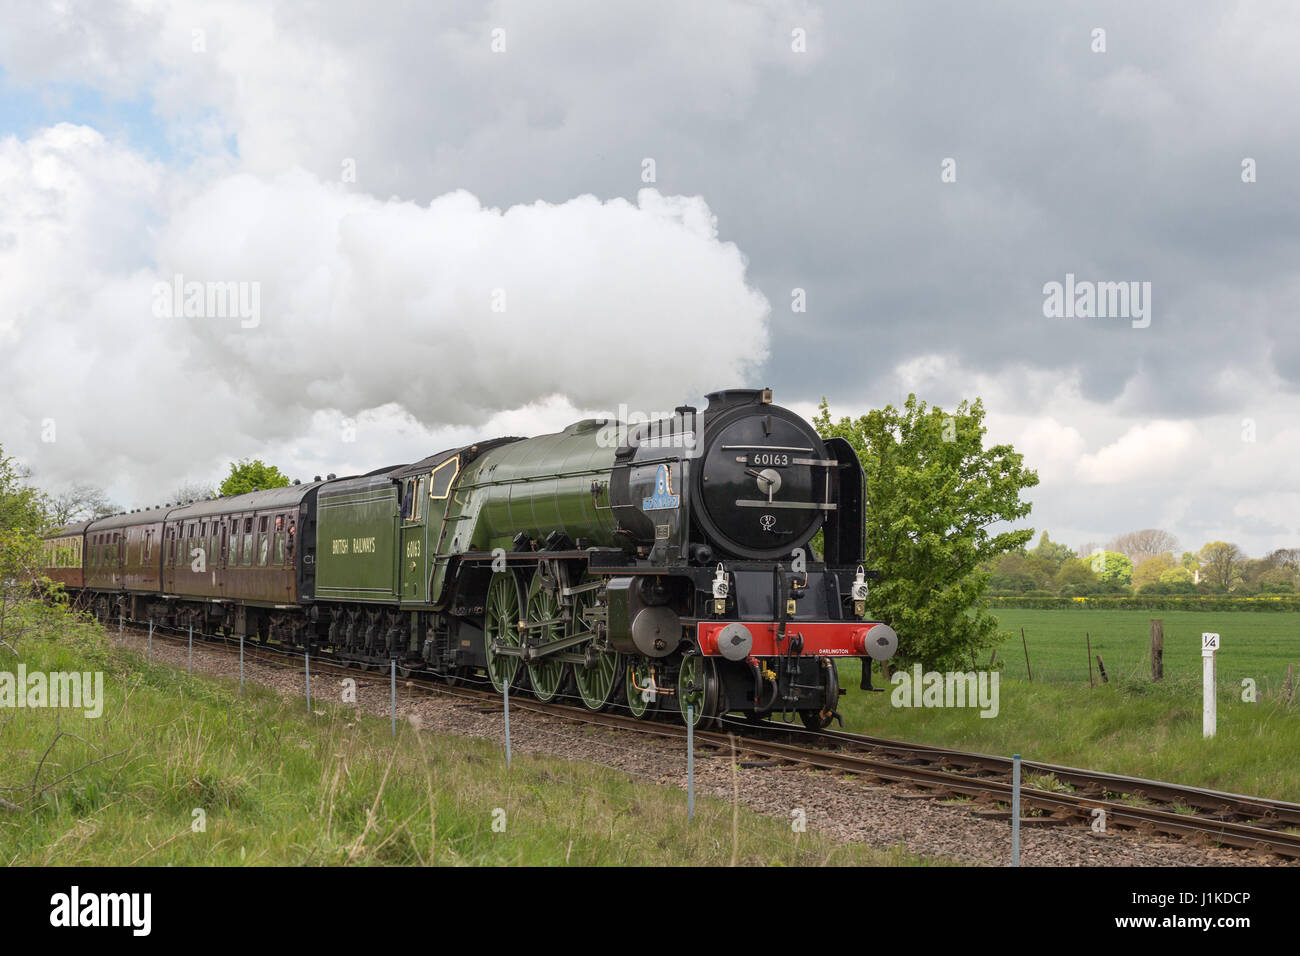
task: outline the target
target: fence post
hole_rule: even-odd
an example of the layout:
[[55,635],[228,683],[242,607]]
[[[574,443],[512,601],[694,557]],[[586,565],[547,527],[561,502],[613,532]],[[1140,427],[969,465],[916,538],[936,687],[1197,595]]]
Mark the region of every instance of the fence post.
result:
[[148,659],[151,663],[152,657],[152,637],[154,625],[151,617],[150,616],[149,623],[148,652]]
[[240,678],[241,695],[243,693],[244,687],[244,636],[241,632],[239,639]]
[[1011,816],[1012,820],[1012,866],[1018,867],[1020,863],[1020,793],[1021,771],[1021,755],[1013,754],[1013,784]]
[[120,606],[119,611],[119,631],[118,636],[120,642],[123,636],[124,616],[124,611]]
[[1150,627],[1151,678],[1153,682],[1159,682],[1163,680],[1163,622],[1159,619],[1151,619]]
[[306,701],[309,714],[311,710],[310,697],[310,651],[309,645],[305,651],[305,673]]
[[688,809],[688,821],[693,821],[694,813],[694,770],[693,747],[693,705],[688,704],[687,713],[687,787]]
[[506,755],[507,768],[511,763],[511,744],[509,710],[509,684],[514,675],[512,674],[503,681],[504,707],[504,724]]
[[191,623],[189,626],[188,649],[188,668],[191,674],[192,673],[193,641],[193,627]]
[[390,660],[390,690],[391,712],[391,734],[395,739],[396,731],[396,657]]
[[1024,652],[1025,656],[1028,679],[1032,683],[1032,674],[1027,647],[1027,642],[1023,626],[1021,629],[1022,643],[1024,647]]

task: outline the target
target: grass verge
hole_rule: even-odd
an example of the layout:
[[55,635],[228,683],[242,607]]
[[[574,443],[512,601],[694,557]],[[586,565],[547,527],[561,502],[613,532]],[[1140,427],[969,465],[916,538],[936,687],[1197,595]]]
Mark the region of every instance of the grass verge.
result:
[[695,822],[686,822],[686,794],[584,762],[519,755],[507,770],[502,750],[489,741],[422,733],[402,724],[394,741],[387,721],[369,718],[346,706],[318,703],[313,713],[268,689],[250,686],[242,697],[230,682],[196,678],[108,645],[102,630],[57,611],[34,607],[24,612],[40,619],[13,653],[0,646],[0,671],[99,671],[104,672],[104,711],[97,720],[71,709],[0,709],[0,862],[4,865],[681,865],[893,865],[927,863],[901,850],[837,844],[814,832],[793,833],[788,823],[705,797],[697,800]]

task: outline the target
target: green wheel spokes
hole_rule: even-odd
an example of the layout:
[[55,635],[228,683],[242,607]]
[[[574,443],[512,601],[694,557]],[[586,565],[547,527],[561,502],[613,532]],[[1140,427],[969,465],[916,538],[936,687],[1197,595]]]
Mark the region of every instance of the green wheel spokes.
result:
[[600,711],[612,702],[626,663],[618,652],[610,650],[597,651],[595,663],[589,667],[575,664],[574,674],[579,694],[585,706],[592,711]]
[[653,665],[648,660],[630,662],[625,669],[626,693],[629,710],[634,718],[643,719],[652,714],[659,704],[659,694],[651,690],[654,685]]
[[[528,639],[531,644],[545,644],[561,639],[565,633],[562,624],[550,623],[534,626],[542,622],[554,621],[560,614],[560,605],[553,592],[539,586],[539,582],[535,580],[532,594],[529,599],[527,620],[529,624]],[[544,702],[552,700],[564,685],[568,664],[555,657],[545,657],[527,664],[533,690],[538,699]]]
[[485,638],[484,643],[487,673],[494,689],[499,693],[503,693],[507,685],[514,686],[520,661],[516,656],[494,653],[493,643],[517,647],[520,642],[518,627],[519,605],[515,582],[510,573],[497,573],[492,576],[485,604]]
[[677,680],[677,698],[683,723],[690,719],[694,726],[708,725],[714,716],[718,703],[718,683],[714,662],[707,658],[694,654],[683,657]]
[[[591,711],[600,711],[611,705],[622,689],[626,659],[614,649],[596,647],[594,661],[591,665],[575,664],[573,668],[574,679],[578,694],[585,706]],[[588,622],[583,618],[583,610],[594,603],[594,598],[589,592],[579,596],[574,610],[571,633],[576,634],[589,630]]]

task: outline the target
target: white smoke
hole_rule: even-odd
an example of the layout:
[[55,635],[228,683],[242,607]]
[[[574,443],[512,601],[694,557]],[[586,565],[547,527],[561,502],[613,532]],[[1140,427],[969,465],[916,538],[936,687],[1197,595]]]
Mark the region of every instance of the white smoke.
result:
[[[331,422],[361,419],[380,459],[441,433],[470,434],[529,409],[666,408],[715,387],[744,383],[767,354],[767,301],[746,283],[745,259],[733,244],[719,241],[714,218],[703,199],[641,190],[635,203],[581,196],[569,201],[487,209],[467,191],[451,192],[426,205],[375,198],[295,169],[270,179],[234,172],[195,185],[182,181],[88,128],[66,124],[0,143],[0,366],[7,384],[0,404],[5,450],[23,455],[46,482],[89,480],[160,494],[184,477],[211,474],[222,461],[265,448],[326,463],[351,455],[363,469],[386,464],[343,444]],[[253,323],[232,315],[158,316],[155,286],[174,283],[236,283],[257,290],[259,314]]]

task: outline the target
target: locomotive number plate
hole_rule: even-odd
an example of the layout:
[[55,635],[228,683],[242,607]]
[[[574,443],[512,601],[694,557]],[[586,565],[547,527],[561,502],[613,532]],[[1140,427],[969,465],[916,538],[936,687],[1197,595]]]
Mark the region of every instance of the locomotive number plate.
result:
[[747,463],[752,466],[775,466],[780,467],[790,465],[790,455],[787,453],[761,452],[749,455]]

